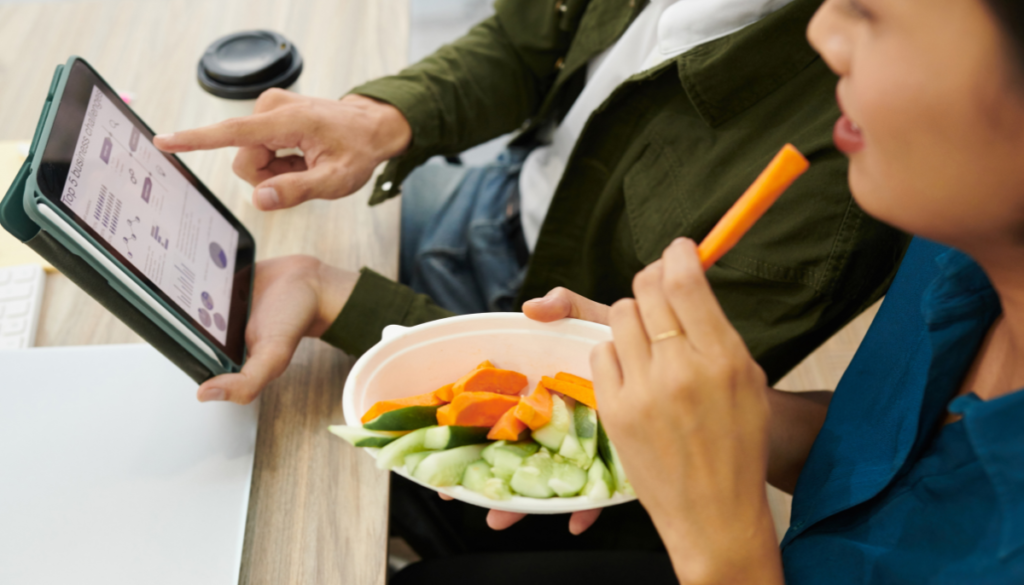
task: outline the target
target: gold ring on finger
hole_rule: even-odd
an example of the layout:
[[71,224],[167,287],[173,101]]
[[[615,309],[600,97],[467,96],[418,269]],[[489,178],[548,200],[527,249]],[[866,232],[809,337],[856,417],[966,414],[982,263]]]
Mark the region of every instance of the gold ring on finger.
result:
[[671,330],[662,333],[655,336],[651,339],[651,343],[655,343],[675,337],[683,335],[681,331],[677,330]]

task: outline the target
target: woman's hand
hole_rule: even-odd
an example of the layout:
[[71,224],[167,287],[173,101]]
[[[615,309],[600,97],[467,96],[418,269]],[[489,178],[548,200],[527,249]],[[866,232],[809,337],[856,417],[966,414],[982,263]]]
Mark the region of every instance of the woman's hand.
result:
[[[253,202],[261,211],[289,208],[311,199],[336,199],[353,193],[365,184],[380,163],[403,152],[411,142],[411,128],[402,114],[391,105],[358,95],[349,95],[339,100],[307,97],[279,89],[269,89],[257,99],[253,115],[230,119],[206,127],[155,136],[153,144],[163,151],[176,153],[233,146],[240,147],[233,165],[234,173],[254,186]],[[302,156],[277,157],[277,150],[300,149]]]
[[781,565],[765,491],[770,416],[765,375],[721,310],[704,275],[693,241],[679,239],[667,248],[661,259],[637,275],[634,281],[635,300],[618,301],[609,312],[614,342],[597,346],[591,357],[602,423],[618,451],[630,481],[666,543],[681,583],[782,583]]
[[256,264],[250,318],[246,330],[247,360],[240,372],[220,375],[204,382],[197,391],[199,401],[226,400],[246,404],[255,399],[265,386],[285,371],[302,337],[318,337],[323,334],[340,312],[355,285],[358,275],[325,264],[310,256],[289,256],[262,261]]

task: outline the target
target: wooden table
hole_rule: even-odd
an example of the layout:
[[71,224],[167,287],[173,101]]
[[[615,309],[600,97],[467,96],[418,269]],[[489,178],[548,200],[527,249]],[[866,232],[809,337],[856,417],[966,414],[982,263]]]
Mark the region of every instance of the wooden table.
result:
[[[0,38],[7,38],[7,48],[0,56],[0,140],[31,139],[54,68],[74,53],[87,59],[117,90],[135,93],[134,109],[159,133],[217,122],[224,115],[219,100],[203,92],[196,82],[196,63],[207,45],[219,36],[239,30],[266,28],[281,32],[296,44],[306,61],[299,88],[306,95],[335,98],[365,80],[396,71],[406,63],[409,11],[405,0],[96,0],[83,2],[0,5]],[[319,341],[304,341],[287,373],[263,393],[240,584],[385,583],[388,474],[377,471],[368,457],[333,439],[325,430],[329,423],[342,421],[340,393],[352,359]],[[312,254],[332,264],[353,270],[365,265],[392,277],[397,276],[398,201],[368,208],[368,189],[337,202],[315,201],[290,210],[262,214],[248,203],[252,189],[230,172],[233,148],[214,152],[184,154],[182,158],[255,235],[259,259],[297,253]],[[72,345],[140,342],[136,335],[64,277],[50,274],[36,345]]]

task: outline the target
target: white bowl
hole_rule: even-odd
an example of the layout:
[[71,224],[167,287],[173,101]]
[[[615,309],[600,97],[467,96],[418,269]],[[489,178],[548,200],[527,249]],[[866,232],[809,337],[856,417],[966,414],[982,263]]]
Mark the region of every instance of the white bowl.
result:
[[[532,390],[544,375],[552,376],[560,370],[591,378],[589,357],[591,349],[599,342],[612,340],[609,327],[574,319],[568,319],[546,324],[530,320],[520,313],[494,313],[462,316],[430,322],[413,327],[389,326],[384,329],[382,340],[356,362],[346,381],[343,397],[343,411],[347,425],[358,426],[362,415],[377,401],[407,397],[428,392],[454,381],[485,360],[491,360],[497,367],[519,371],[528,377],[527,390]],[[426,487],[473,505],[512,512],[536,514],[554,514],[606,507],[635,500],[618,492],[609,500],[592,500],[586,497],[540,499],[516,496],[508,500],[493,500],[460,486],[437,488],[419,482],[408,475],[402,467],[394,472]],[[379,449],[366,449],[375,459]]]

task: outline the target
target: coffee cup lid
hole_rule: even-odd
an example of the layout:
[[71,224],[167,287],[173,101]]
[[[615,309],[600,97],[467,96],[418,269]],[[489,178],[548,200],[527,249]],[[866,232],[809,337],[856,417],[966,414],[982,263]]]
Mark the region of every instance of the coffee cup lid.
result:
[[267,89],[274,87],[286,88],[292,85],[301,74],[303,63],[297,48],[283,36],[275,32],[263,30],[237,32],[220,38],[208,47],[198,65],[198,82],[208,92],[222,98],[243,100],[255,98]]

